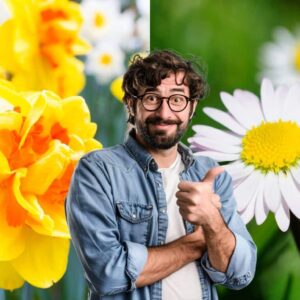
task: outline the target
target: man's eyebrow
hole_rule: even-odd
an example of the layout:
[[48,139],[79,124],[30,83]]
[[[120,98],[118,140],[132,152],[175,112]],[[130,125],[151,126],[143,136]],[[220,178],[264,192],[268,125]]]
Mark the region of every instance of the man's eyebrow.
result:
[[[152,87],[149,87],[145,89],[145,93],[148,92],[158,92],[160,91],[156,88]],[[181,88],[177,87],[179,88],[173,88],[169,90],[172,92],[184,92],[184,88]]]
[[184,88],[174,88],[170,89],[170,91],[175,92],[184,92]]

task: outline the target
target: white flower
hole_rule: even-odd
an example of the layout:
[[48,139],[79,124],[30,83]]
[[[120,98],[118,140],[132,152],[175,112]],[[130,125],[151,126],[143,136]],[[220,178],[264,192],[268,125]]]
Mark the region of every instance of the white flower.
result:
[[91,51],[87,57],[86,68],[86,73],[90,74],[95,76],[100,84],[105,84],[114,78],[118,76],[122,75],[125,70],[124,63],[125,56],[123,52],[117,44],[113,43],[104,43],[98,45]]
[[275,84],[291,84],[296,82],[300,82],[300,28],[293,36],[286,28],[277,28],[274,32],[274,42],[269,42],[264,45],[261,50],[260,61],[261,67],[262,65],[262,70],[259,76],[260,79],[264,77],[270,78]]
[[119,43],[122,48],[126,49],[131,47],[130,42],[134,33],[134,25],[135,13],[131,10],[121,11],[121,4],[119,0],[85,0],[81,3],[84,18],[84,22],[82,32],[83,36],[88,39],[91,43],[96,44],[103,41],[112,40]]
[[0,0],[0,25],[10,18],[11,18],[11,14],[9,9],[6,4],[4,0]]
[[138,47],[142,49],[144,51],[149,51],[150,49],[150,0],[137,0],[137,6],[141,16],[139,18],[136,22],[137,32],[137,38],[139,46]]
[[148,17],[144,16],[139,18],[136,23],[137,27],[137,34],[139,42],[139,48],[140,48],[144,51],[149,51],[150,49],[150,20]]
[[299,166],[300,154],[300,84],[295,84],[289,87],[281,85],[274,89],[270,80],[264,79],[261,86],[261,100],[249,91],[235,90],[233,94],[221,93],[221,98],[228,112],[224,112],[214,108],[204,108],[204,112],[213,119],[229,129],[228,131],[213,128],[209,126],[200,125],[192,126],[196,133],[189,141],[193,150],[199,155],[208,156],[218,161],[229,162],[225,167],[233,179],[234,193],[237,203],[237,209],[246,224],[255,216],[257,224],[262,224],[266,219],[269,211],[273,212],[279,228],[284,232],[288,229],[290,221],[290,211],[300,220],[300,170]]

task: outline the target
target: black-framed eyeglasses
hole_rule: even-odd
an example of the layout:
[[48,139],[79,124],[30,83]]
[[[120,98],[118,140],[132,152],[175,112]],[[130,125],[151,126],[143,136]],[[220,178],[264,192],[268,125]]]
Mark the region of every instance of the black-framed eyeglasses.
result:
[[190,101],[194,100],[184,95],[179,94],[175,94],[171,95],[168,97],[162,97],[154,93],[145,93],[145,94],[138,96],[134,96],[132,97],[141,100],[143,106],[145,110],[150,111],[154,111],[158,110],[161,106],[163,101],[163,99],[167,99],[167,103],[171,111],[176,112],[180,112],[184,110],[187,106],[189,101]]

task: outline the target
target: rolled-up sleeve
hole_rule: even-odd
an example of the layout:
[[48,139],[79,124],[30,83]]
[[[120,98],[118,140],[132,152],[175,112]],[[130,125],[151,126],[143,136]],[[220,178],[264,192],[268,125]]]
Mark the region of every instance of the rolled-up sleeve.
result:
[[73,175],[71,184],[67,199],[66,207],[67,219],[73,242],[76,251],[83,266],[87,280],[92,291],[101,295],[108,295],[131,291],[136,288],[135,282],[142,270],[147,260],[148,252],[146,246],[128,241],[120,243],[120,237],[116,215],[116,209],[113,199],[113,194],[111,190],[110,179],[102,162],[97,161],[87,156],[81,159]]
[[220,196],[222,204],[221,212],[225,222],[234,235],[235,237],[236,244],[227,269],[225,273],[218,271],[212,267],[209,261],[207,253],[205,253],[201,259],[201,265],[212,281],[217,284],[221,284],[232,289],[240,289],[248,285],[252,280],[254,276],[256,267],[257,251],[256,247],[245,225],[236,211],[236,203],[233,194],[231,176],[226,172],[219,175],[215,183],[215,192]]

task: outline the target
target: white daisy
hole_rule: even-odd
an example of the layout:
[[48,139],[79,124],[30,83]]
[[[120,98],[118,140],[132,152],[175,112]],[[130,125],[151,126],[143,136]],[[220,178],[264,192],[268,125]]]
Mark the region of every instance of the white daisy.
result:
[[100,84],[106,84],[114,78],[123,74],[125,70],[124,62],[125,56],[123,52],[120,48],[118,44],[110,42],[111,43],[106,43],[100,44],[93,48],[87,57],[86,66],[86,73],[95,76],[97,80]]
[[136,22],[136,26],[137,38],[139,42],[139,48],[143,50],[144,51],[149,51],[150,49],[150,0],[137,0],[137,7],[140,14],[139,18]]
[[300,170],[299,166],[300,158],[300,84],[295,84],[289,87],[281,85],[274,89],[270,80],[264,79],[261,86],[261,100],[255,95],[250,92],[236,89],[232,95],[222,92],[220,98],[229,112],[224,112],[218,109],[206,107],[204,111],[207,115],[230,130],[227,131],[213,128],[209,126],[201,125],[192,126],[196,134],[188,140],[197,155],[208,156],[220,162],[229,162],[225,167],[233,179],[234,193],[237,203],[237,209],[246,224],[255,216],[257,224],[262,224],[266,219],[269,211],[273,212],[279,228],[284,232],[288,229],[290,221],[290,211],[300,220]]
[[291,34],[287,29],[283,28],[277,28],[274,32],[274,42],[269,42],[264,45],[261,50],[260,63],[262,70],[259,75],[259,79],[266,77],[271,79],[275,84],[288,84],[295,83],[300,81],[300,28],[296,31],[295,35]]
[[121,9],[121,4],[119,0],[84,0],[81,5],[84,18],[84,23],[82,29],[82,35],[94,44],[108,40],[113,40],[121,45],[121,47],[126,49],[131,48],[130,41],[133,37],[134,31],[135,14],[133,10],[128,9],[122,12]]

